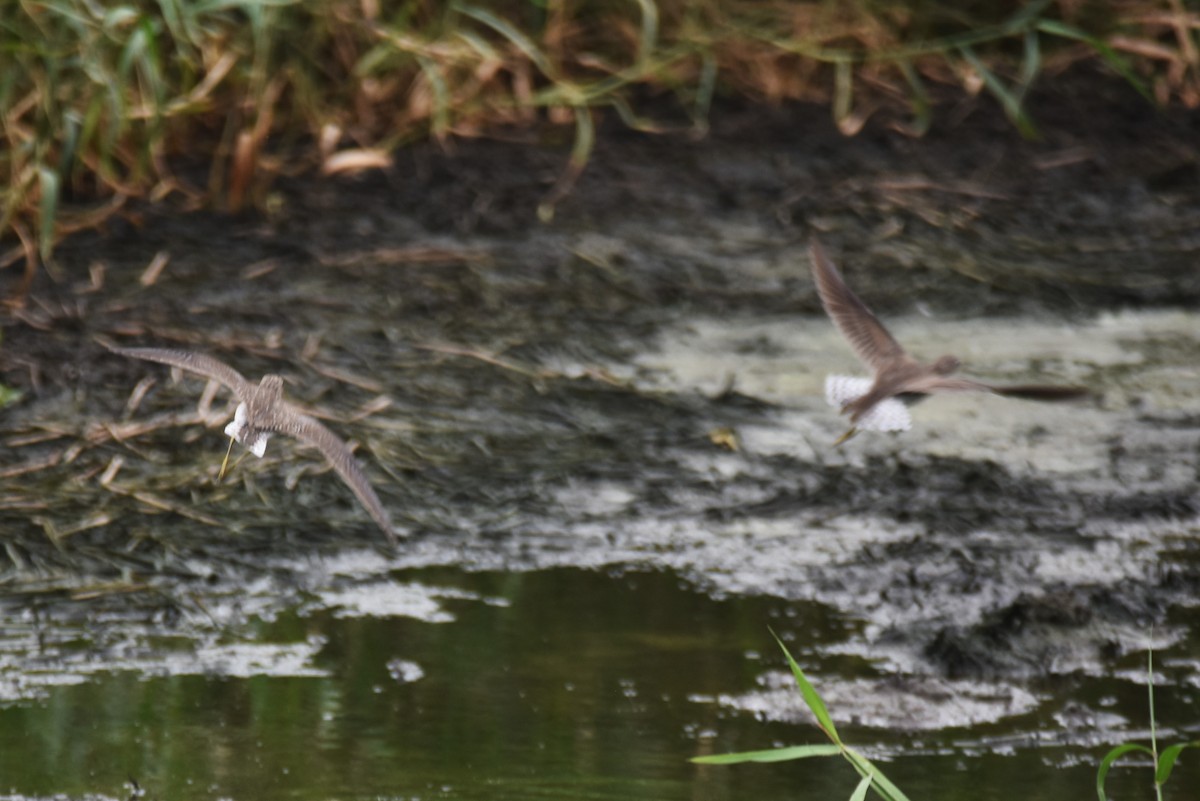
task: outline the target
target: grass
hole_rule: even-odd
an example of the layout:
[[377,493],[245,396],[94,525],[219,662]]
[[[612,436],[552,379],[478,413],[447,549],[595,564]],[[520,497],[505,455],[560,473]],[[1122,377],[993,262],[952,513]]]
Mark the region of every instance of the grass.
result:
[[[871,789],[886,801],[908,801],[907,796],[869,760],[842,740],[823,700],[777,635],[776,640],[784,654],[806,705],[815,718],[818,726],[831,744],[805,745],[757,751],[695,757],[690,761],[700,764],[725,765],[752,762],[775,762],[814,757],[841,756],[858,772],[860,779],[850,797],[850,801],[862,801]],[[1096,786],[1099,801],[1109,801],[1105,789],[1108,773],[1118,760],[1131,753],[1140,753],[1150,757],[1153,773],[1152,779],[1157,801],[1163,801],[1163,789],[1183,751],[1188,748],[1200,748],[1200,740],[1173,744],[1160,751],[1158,747],[1153,685],[1153,651],[1147,655],[1147,681],[1151,736],[1150,746],[1134,743],[1123,743],[1111,749],[1102,759],[1097,769]]]
[[0,5],[0,43],[7,67],[0,76],[0,238],[0,267],[26,264],[17,295],[23,296],[40,261],[51,267],[55,242],[81,227],[95,225],[132,198],[168,198],[234,210],[263,203],[272,179],[283,171],[339,172],[386,166],[394,149],[417,140],[478,136],[504,128],[568,129],[573,141],[565,165],[535,211],[547,220],[590,160],[599,116],[612,114],[639,131],[704,130],[718,93],[767,102],[801,99],[827,103],[841,131],[853,135],[873,114],[908,114],[892,123],[918,136],[930,127],[938,102],[981,92],[993,95],[1022,133],[1036,135],[1036,124],[1024,112],[1024,99],[1035,81],[1081,59],[1100,59],[1160,103],[1200,104],[1200,58],[1195,40],[1200,18],[1177,0],[1103,0],[1087,4],[1045,1],[996,4],[840,2],[637,0],[568,3],[563,0],[488,0],[383,4],[370,0],[135,0],[114,4],[85,0],[18,0]]
[[1163,788],[1169,778],[1178,759],[1184,750],[1188,748],[1200,747],[1200,740],[1173,744],[1159,752],[1155,712],[1153,674],[1153,651],[1147,653],[1147,685],[1151,735],[1149,746],[1135,743],[1123,743],[1113,748],[1103,757],[1097,770],[1096,787],[1099,801],[1107,801],[1105,786],[1109,771],[1119,759],[1131,753],[1140,753],[1149,756],[1153,767],[1152,780],[1156,799],[1163,800]]
[[772,762],[823,756],[842,756],[861,777],[850,797],[850,801],[862,801],[871,789],[886,801],[908,801],[907,796],[870,760],[842,740],[824,702],[782,642],[776,637],[776,641],[783,651],[806,705],[815,717],[818,726],[831,742],[830,744],[807,745],[759,751],[697,757],[692,759],[694,763],[723,765],[750,762]]

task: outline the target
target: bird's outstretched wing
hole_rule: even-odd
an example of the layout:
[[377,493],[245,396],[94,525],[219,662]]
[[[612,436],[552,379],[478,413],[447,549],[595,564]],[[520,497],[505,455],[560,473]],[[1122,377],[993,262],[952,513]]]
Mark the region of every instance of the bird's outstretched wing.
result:
[[936,392],[979,391],[1010,397],[1048,402],[1072,400],[1090,395],[1088,388],[1076,386],[1036,385],[995,385],[966,378],[948,376],[928,375],[910,383],[909,391],[932,393]]
[[250,388],[249,382],[235,369],[212,357],[202,354],[177,349],[109,347],[109,350],[123,356],[160,363],[189,371],[219,382],[231,390],[240,399],[244,400]]
[[895,365],[898,361],[911,359],[903,348],[859,298],[849,288],[819,242],[814,238],[810,243],[812,269],[819,295],[826,312],[863,362],[874,371],[878,372],[882,368]]
[[288,406],[286,413],[278,415],[275,421],[279,431],[317,448],[352,491],[372,518],[383,531],[392,545],[396,544],[395,529],[388,514],[351,451],[336,435],[316,420]]
[[989,391],[996,394],[1030,400],[1049,401],[1060,401],[1071,400],[1085,397],[1091,394],[1090,390],[1084,387],[1074,386],[1030,385],[986,385]]

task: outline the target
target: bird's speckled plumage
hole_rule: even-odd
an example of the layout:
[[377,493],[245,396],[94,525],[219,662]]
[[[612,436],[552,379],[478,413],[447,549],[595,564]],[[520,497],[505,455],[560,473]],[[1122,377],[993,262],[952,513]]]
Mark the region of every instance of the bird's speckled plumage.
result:
[[[1081,387],[1035,385],[999,386],[951,375],[961,366],[957,357],[947,355],[930,364],[921,363],[908,354],[870,310],[850,289],[820,243],[814,238],[810,244],[812,270],[820,299],[828,315],[850,344],[858,356],[873,372],[873,380],[861,395],[843,403],[842,410],[854,425],[870,420],[870,413],[880,404],[898,398],[911,401],[936,392],[978,391],[1036,400],[1053,401],[1077,398],[1088,394],[1088,390]],[[894,428],[865,427],[881,430],[900,430],[908,427],[897,421]],[[897,420],[890,414],[886,419]]]
[[202,354],[176,349],[111,347],[112,352],[128,357],[145,360],[180,368],[219,382],[233,392],[240,400],[237,418],[225,431],[261,457],[266,439],[272,433],[286,434],[318,449],[394,545],[396,535],[391,519],[349,448],[324,425],[303,413],[282,398],[283,381],[279,375],[266,374],[257,385],[248,382],[242,374],[215,358]]

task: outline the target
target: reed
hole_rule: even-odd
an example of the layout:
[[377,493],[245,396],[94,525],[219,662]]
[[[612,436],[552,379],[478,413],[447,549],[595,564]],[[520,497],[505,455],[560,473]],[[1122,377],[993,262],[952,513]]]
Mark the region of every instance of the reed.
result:
[[715,764],[722,765],[749,762],[772,762],[823,756],[842,756],[860,776],[860,780],[851,794],[850,801],[862,801],[870,790],[886,801],[908,801],[907,797],[879,768],[860,752],[846,744],[841,738],[823,700],[782,642],[776,637],[796,681],[805,704],[813,715],[819,728],[832,743],[826,744],[804,745],[758,751],[696,757],[690,761],[700,764]]
[[929,128],[938,102],[989,92],[1024,134],[1037,134],[1023,102],[1034,81],[1083,59],[1100,59],[1160,103],[1200,104],[1200,58],[1195,40],[1200,16],[1177,0],[1110,0],[1086,4],[1045,1],[997,4],[842,2],[695,0],[418,2],[282,0],[130,0],[119,5],[86,0],[20,0],[0,5],[4,69],[0,75],[0,238],[0,268],[26,261],[22,296],[40,260],[50,265],[55,243],[78,228],[95,225],[132,198],[180,197],[186,205],[210,204],[234,210],[263,202],[272,179],[283,171],[321,170],[330,173],[386,166],[394,149],[415,140],[478,136],[509,127],[564,126],[575,132],[566,165],[535,211],[546,220],[586,166],[595,141],[597,115],[613,114],[640,131],[705,130],[717,93],[771,102],[799,99],[827,103],[841,131],[853,135],[874,113],[906,111],[908,120],[895,123],[917,136]]
[[1157,723],[1155,715],[1153,658],[1153,651],[1147,651],[1147,686],[1150,727],[1150,745],[1127,742],[1116,746],[1109,750],[1099,763],[1096,780],[1096,788],[1099,801],[1107,801],[1108,797],[1105,790],[1108,773],[1118,760],[1130,754],[1141,754],[1149,758],[1152,771],[1152,783],[1157,801],[1163,801],[1163,787],[1169,779],[1176,763],[1184,750],[1188,748],[1200,747],[1200,741],[1191,741],[1172,744],[1160,751],[1158,742]]

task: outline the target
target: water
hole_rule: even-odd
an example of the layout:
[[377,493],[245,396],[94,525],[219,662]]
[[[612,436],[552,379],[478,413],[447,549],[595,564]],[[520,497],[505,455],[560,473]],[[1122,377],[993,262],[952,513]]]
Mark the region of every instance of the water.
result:
[[[196,675],[167,648],[140,653],[140,669],[103,669],[74,684],[45,687],[42,697],[8,702],[0,712],[0,790],[23,797],[102,795],[119,799],[132,778],[154,799],[415,799],[630,798],[647,799],[846,798],[854,782],[850,768],[834,760],[727,767],[691,765],[692,755],[822,741],[814,726],[803,720],[776,720],[792,693],[777,697],[776,714],[755,715],[733,697],[755,697],[782,666],[766,626],[786,638],[819,686],[835,687],[837,674],[871,676],[871,666],[859,659],[819,653],[819,645],[844,640],[855,625],[818,604],[755,596],[713,598],[667,572],[608,572],[559,569],[518,574],[470,573],[444,568],[400,572],[397,586],[437,588],[441,602],[412,616],[349,616],[311,603],[254,623],[237,635],[256,643],[298,647],[311,658],[247,669],[243,661],[208,662],[209,675]],[[843,737],[864,747],[913,798],[1085,798],[1094,779],[1093,759],[1107,747],[1089,740],[1087,728],[1058,722],[1046,711],[1062,704],[1053,694],[1086,697],[1090,682],[1064,679],[1065,687],[1039,689],[1039,710],[987,725],[905,733],[843,723]],[[1131,679],[1121,698],[1105,701],[1112,714],[1140,715],[1143,690]],[[1200,774],[1185,762],[1173,778],[1167,798],[1188,798]],[[1182,712],[1169,690],[1159,700],[1164,723]],[[1136,773],[1119,770],[1110,785],[1117,792],[1135,786]]]
[[[445,600],[438,617],[343,617],[330,611],[289,612],[248,632],[260,643],[322,643],[304,670],[320,675],[292,676],[279,669],[252,676],[147,675],[137,671],[102,671],[73,686],[51,687],[44,698],[0,710],[0,786],[25,794],[104,792],[119,796],[121,784],[132,776],[156,798],[409,798],[634,797],[645,798],[730,797],[704,788],[711,770],[689,765],[685,759],[715,746],[713,735],[726,716],[716,705],[688,699],[745,686],[762,662],[745,654],[764,643],[764,621],[780,614],[782,603],[763,599],[713,602],[665,574],[614,575],[564,570],[518,575],[427,572],[403,578],[443,588],[455,587],[488,596]],[[749,719],[732,730],[765,745]],[[765,772],[757,786],[767,793],[773,778]],[[813,623],[830,625],[813,612]]]

